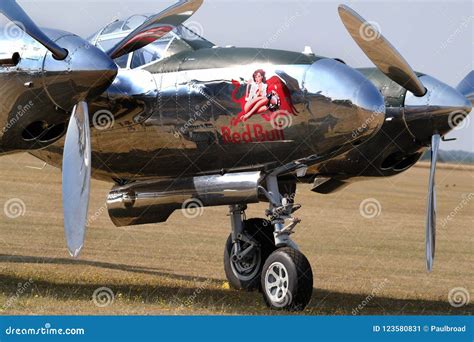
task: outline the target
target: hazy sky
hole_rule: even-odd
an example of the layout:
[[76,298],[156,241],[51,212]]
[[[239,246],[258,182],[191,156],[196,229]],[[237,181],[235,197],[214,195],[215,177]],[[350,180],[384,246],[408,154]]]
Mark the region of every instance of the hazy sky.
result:
[[[368,20],[376,22],[381,31],[402,54],[415,70],[428,74],[454,86],[474,67],[474,9],[473,0],[461,1],[302,1],[294,0],[250,1],[207,0],[196,14],[187,21],[190,27],[216,44],[255,47],[265,47],[298,51],[302,51],[305,45],[311,46],[314,52],[319,55],[341,58],[353,67],[373,66],[353,41],[340,21],[337,11],[338,4],[343,3],[352,7]],[[59,28],[86,37],[114,19],[142,13],[158,13],[174,1],[93,0],[69,1],[49,0],[17,0],[40,26]],[[459,138],[456,142],[442,143],[442,149],[460,149],[474,151],[474,115],[462,129],[453,132],[449,136]]]

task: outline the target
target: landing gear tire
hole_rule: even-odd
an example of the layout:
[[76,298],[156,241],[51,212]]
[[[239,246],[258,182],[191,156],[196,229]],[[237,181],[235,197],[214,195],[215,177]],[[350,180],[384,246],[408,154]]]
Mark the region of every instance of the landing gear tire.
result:
[[277,250],[269,256],[264,265],[261,274],[261,286],[265,302],[271,309],[291,311],[302,311],[308,304],[312,296],[313,284],[313,276],[310,264],[305,256],[297,250],[288,247],[284,247]]
[[[256,290],[260,288],[260,280],[263,265],[265,261],[276,248],[274,244],[273,229],[271,223],[264,219],[251,219],[243,221],[243,234],[257,243],[258,245],[253,251],[248,254],[241,260],[236,260],[232,257],[236,254],[237,244],[232,241],[232,233],[227,240],[224,253],[224,268],[227,279],[231,287],[235,289],[250,291]],[[244,241],[239,241],[241,250],[245,250],[248,247],[248,243]]]

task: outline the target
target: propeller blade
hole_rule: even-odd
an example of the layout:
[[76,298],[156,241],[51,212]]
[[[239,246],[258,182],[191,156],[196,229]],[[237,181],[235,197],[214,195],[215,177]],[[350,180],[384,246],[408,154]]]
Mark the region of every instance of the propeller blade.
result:
[[441,138],[439,134],[435,134],[432,138],[431,147],[431,164],[429,182],[429,188],[427,209],[426,230],[426,253],[427,269],[430,273],[432,270],[435,253],[436,220],[436,194],[435,179],[436,165],[437,163],[439,146]]
[[411,67],[403,57],[383,35],[369,22],[368,22],[352,9],[344,5],[340,5],[338,9],[340,17],[348,32],[370,60],[387,76],[395,82],[417,96],[423,96],[427,91]]
[[106,53],[113,59],[114,59],[139,49],[149,44],[162,37],[172,30],[177,26],[181,24],[194,14],[202,4],[204,0],[180,0],[179,2],[171,6],[165,10],[147,20],[132,32],[114,47]]
[[462,80],[456,88],[459,92],[465,96],[474,106],[474,70],[473,70]]
[[44,46],[53,54],[56,59],[60,60],[64,60],[68,55],[68,51],[62,48],[46,36],[46,35],[31,19],[18,4],[15,0],[0,0],[0,11],[21,29]]
[[72,116],[69,123],[64,148],[63,156],[62,179],[64,222],[64,226],[68,250],[72,257],[77,257],[82,249],[84,242],[85,233],[89,200],[91,172],[91,150],[89,118],[87,103],[81,102],[74,107]]

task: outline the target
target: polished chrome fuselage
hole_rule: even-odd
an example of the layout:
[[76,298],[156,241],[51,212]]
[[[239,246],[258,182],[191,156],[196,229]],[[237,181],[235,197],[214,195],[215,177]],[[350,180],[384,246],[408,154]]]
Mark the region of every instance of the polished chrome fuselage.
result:
[[[93,161],[94,177],[121,182],[147,178],[173,178],[183,176],[237,171],[270,169],[292,161],[314,155],[323,158],[343,153],[371,137],[382,126],[385,111],[384,100],[378,89],[359,72],[335,60],[296,53],[273,50],[231,48],[227,49],[205,49],[179,55],[138,70],[121,70],[112,86],[98,99],[90,104],[91,122],[97,121],[100,114],[112,112],[114,123],[103,128],[98,121],[92,130]],[[265,69],[267,76],[276,75],[284,82],[290,91],[295,113],[287,116],[281,127],[260,115],[255,115],[246,121],[235,124],[236,117],[242,106],[234,100],[245,96],[245,83],[256,69]],[[62,155],[62,140],[33,154],[53,165],[60,166]],[[238,90],[235,81],[242,85]]]

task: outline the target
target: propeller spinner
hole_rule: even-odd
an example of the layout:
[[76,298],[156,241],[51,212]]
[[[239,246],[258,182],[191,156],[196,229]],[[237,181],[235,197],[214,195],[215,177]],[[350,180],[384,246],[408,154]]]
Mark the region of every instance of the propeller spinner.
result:
[[67,131],[63,154],[63,162],[62,166],[64,225],[68,251],[74,257],[78,256],[84,244],[90,188],[91,170],[91,147],[89,117],[87,101],[101,94],[110,86],[117,74],[117,67],[113,60],[123,55],[139,49],[157,40],[193,15],[202,4],[203,0],[182,0],[146,21],[110,50],[106,53],[75,35],[66,35],[54,41],[43,32],[14,0],[0,0],[0,11],[20,28],[51,52],[45,57],[41,74],[46,76],[51,71],[55,74],[51,77],[45,76],[44,83],[56,107],[72,113]]
[[83,244],[84,239],[90,188],[91,158],[89,118],[86,101],[104,92],[114,80],[117,73],[117,67],[113,60],[102,51],[76,35],[62,35],[53,42],[32,20],[14,0],[1,0],[0,5],[0,11],[20,28],[45,47],[52,53],[44,57],[43,65],[40,71],[43,76],[43,82],[55,106],[69,112],[72,108],[72,113],[67,132],[63,155],[63,205],[66,241],[69,252],[74,257],[78,256]]

